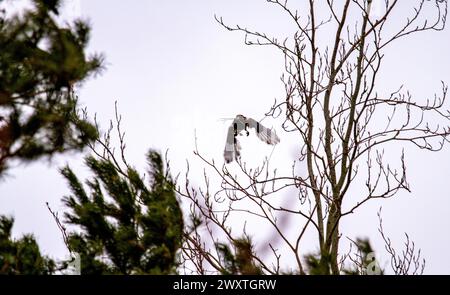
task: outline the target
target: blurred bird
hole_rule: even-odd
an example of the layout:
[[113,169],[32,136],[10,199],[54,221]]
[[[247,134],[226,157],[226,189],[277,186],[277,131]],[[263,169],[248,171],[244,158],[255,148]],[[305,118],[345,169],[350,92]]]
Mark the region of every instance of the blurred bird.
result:
[[250,133],[247,128],[254,128],[259,139],[270,145],[274,145],[280,142],[279,138],[274,131],[265,127],[257,121],[239,114],[234,119],[232,123],[228,129],[225,148],[224,153],[224,158],[226,163],[231,163],[235,158],[236,160],[240,157],[240,153],[241,147],[239,142],[236,137],[244,130],[248,137]]

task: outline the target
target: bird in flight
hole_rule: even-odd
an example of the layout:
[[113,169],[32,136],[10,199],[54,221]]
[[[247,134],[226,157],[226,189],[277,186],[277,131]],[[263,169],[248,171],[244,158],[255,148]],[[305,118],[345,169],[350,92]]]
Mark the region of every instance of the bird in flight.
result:
[[255,129],[257,135],[260,140],[270,145],[274,145],[280,142],[279,138],[274,131],[265,127],[257,121],[239,114],[234,119],[228,130],[225,147],[224,154],[224,158],[226,163],[230,163],[235,159],[237,160],[240,156],[241,147],[237,137],[244,130],[248,137],[250,133],[247,128],[251,128]]

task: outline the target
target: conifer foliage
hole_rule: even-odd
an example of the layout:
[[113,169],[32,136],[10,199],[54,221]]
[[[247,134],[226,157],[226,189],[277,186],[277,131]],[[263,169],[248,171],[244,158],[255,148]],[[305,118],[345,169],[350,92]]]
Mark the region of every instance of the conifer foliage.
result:
[[[70,150],[81,149],[96,138],[98,133],[94,125],[87,120],[78,117],[76,113],[77,101],[73,91],[73,86],[86,80],[88,76],[96,73],[101,69],[102,57],[98,55],[86,57],[85,50],[89,37],[90,28],[86,22],[76,20],[73,24],[61,26],[55,20],[62,2],[58,0],[33,0],[32,7],[16,15],[12,15],[5,10],[0,11],[0,177],[4,174],[10,161],[15,160],[26,162]],[[0,274],[53,274],[58,270],[55,261],[41,254],[37,243],[33,235],[28,234],[16,239],[12,238],[13,218],[0,215]]]
[[12,160],[28,161],[73,149],[80,149],[97,136],[94,126],[87,121],[76,117],[77,101],[73,93],[73,86],[82,82],[89,76],[99,71],[102,66],[102,56],[96,55],[87,58],[85,50],[89,37],[90,28],[86,22],[78,20],[67,26],[60,26],[55,19],[62,1],[33,0],[33,7],[19,14],[6,17],[6,11],[0,11],[0,173],[7,168],[7,163]]
[[0,274],[20,275],[24,274],[37,275],[44,275],[53,273],[56,267],[55,262],[47,257],[41,255],[38,245],[33,235],[29,234],[22,237],[16,240],[12,238],[11,233],[14,221],[14,219],[9,217],[0,216]]
[[67,166],[61,170],[71,189],[73,194],[62,199],[71,211],[65,213],[66,221],[71,224],[81,226],[81,232],[73,232],[68,235],[68,247],[81,255],[81,274],[168,274],[176,272],[177,261],[176,254],[181,245],[183,226],[183,219],[170,176],[165,172],[163,162],[159,153],[151,150],[147,153],[148,171],[149,180],[145,180],[136,170],[128,166],[124,172],[113,159],[99,158],[92,156],[86,157],[86,164],[95,176],[86,182],[88,193],[72,170]]

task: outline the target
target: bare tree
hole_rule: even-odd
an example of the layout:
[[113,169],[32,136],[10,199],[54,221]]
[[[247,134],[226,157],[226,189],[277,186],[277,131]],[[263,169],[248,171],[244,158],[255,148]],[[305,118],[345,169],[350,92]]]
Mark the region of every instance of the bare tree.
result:
[[[237,25],[231,26],[225,23],[221,17],[215,17],[219,24],[230,31],[237,31],[245,34],[245,44],[252,46],[271,46],[279,50],[284,57],[285,71],[281,78],[285,89],[285,98],[275,102],[266,115],[280,120],[284,131],[298,135],[300,152],[290,175],[278,176],[268,159],[259,167],[248,167],[244,161],[237,161],[238,170],[234,172],[232,164],[222,166],[213,160],[209,160],[196,149],[195,154],[205,165],[204,186],[194,187],[189,183],[189,165],[185,185],[178,187],[178,192],[190,201],[193,225],[185,234],[184,255],[194,268],[194,272],[205,273],[209,271],[244,273],[235,259],[227,257],[228,252],[238,254],[243,249],[239,241],[245,240],[250,248],[248,258],[254,266],[253,273],[260,272],[272,274],[281,274],[280,254],[272,244],[268,246],[274,254],[275,263],[269,264],[253,250],[251,238],[245,232],[237,234],[230,225],[231,220],[248,214],[270,224],[296,261],[298,274],[308,273],[300,246],[306,231],[310,229],[316,231],[320,253],[317,266],[324,273],[338,274],[342,272],[344,255],[339,250],[341,220],[370,200],[391,198],[401,190],[410,190],[407,180],[404,152],[399,156],[400,162],[396,168],[384,159],[384,150],[390,143],[411,144],[428,151],[439,151],[449,139],[450,112],[444,108],[448,87],[442,82],[441,94],[435,94],[433,99],[415,100],[402,86],[386,95],[376,86],[386,48],[392,43],[416,33],[444,30],[447,13],[447,0],[417,1],[411,13],[399,28],[390,20],[397,17],[398,0],[385,0],[305,1],[301,12],[286,1],[266,0],[271,4],[281,9],[296,27],[294,34],[288,38],[280,40],[261,32]],[[304,219],[297,229],[295,238],[290,237],[281,220],[284,215],[299,216]],[[286,208],[279,204],[279,192],[294,188],[298,193],[297,203]],[[365,187],[358,192],[359,200],[341,206],[354,186]],[[221,181],[221,190],[211,192],[210,181],[218,176]],[[299,174],[296,168],[299,163],[307,168],[306,176]],[[383,235],[391,255],[396,256],[387,238]],[[395,268],[405,261],[400,258],[392,262]],[[378,13],[373,12],[374,5],[378,5]],[[244,202],[253,206],[239,206]],[[407,5],[414,5],[410,0]]]

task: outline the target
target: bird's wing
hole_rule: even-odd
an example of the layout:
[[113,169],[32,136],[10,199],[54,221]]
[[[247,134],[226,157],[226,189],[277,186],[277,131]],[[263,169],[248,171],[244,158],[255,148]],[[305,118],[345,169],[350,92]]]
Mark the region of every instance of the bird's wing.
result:
[[274,145],[280,142],[280,140],[275,131],[267,128],[257,121],[251,118],[247,118],[247,122],[249,127],[255,129],[257,135],[260,140],[266,142],[267,144]]
[[234,125],[234,121],[229,128],[228,129],[228,130],[225,147],[224,152],[224,158],[226,163],[230,163],[231,162],[239,157],[240,157],[240,153],[241,147],[236,137],[235,136]]

